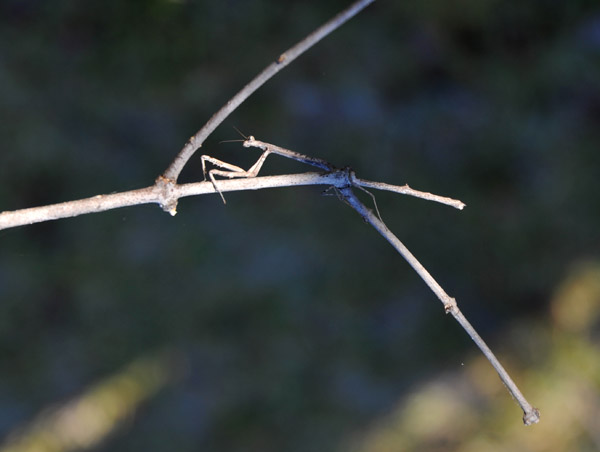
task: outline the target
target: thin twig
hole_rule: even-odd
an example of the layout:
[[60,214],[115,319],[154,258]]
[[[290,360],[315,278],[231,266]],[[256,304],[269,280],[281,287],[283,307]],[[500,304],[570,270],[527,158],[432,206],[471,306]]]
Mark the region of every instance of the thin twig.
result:
[[[269,65],[232,98],[217,112],[207,122],[195,135],[191,137],[164,173],[163,178],[169,181],[176,182],[180,173],[187,162],[210,134],[243,102],[253,93],[273,76],[307,50],[376,0],[361,0],[354,3],[279,56],[276,61]],[[176,206],[167,206],[167,210],[172,211]]]
[[433,201],[451,206],[460,210],[461,210],[467,205],[462,202],[454,199],[412,189],[412,188],[407,185],[401,186],[397,186],[378,182],[374,182],[361,179],[355,178],[352,185],[363,187],[373,188],[381,190],[390,191],[427,200]]
[[[183,184],[166,184],[159,178],[154,186],[124,192],[93,196],[88,198],[61,203],[12,211],[0,212],[0,230],[24,225],[106,211],[118,208],[152,203],[156,203],[162,206],[175,203],[180,198],[199,195],[216,193],[215,188],[211,182],[202,182]],[[314,172],[242,179],[223,180],[219,181],[219,190],[223,192],[254,190],[294,186],[323,185],[332,186],[340,188],[349,186],[347,170],[337,170],[329,173],[318,173]],[[378,188],[397,192],[400,187],[387,184]],[[361,182],[375,183],[360,179]]]
[[431,275],[405,246],[387,227],[382,221],[355,196],[350,187],[340,189],[341,197],[385,238],[404,258],[424,281],[444,305],[445,313],[451,313],[458,322],[481,350],[497,372],[500,378],[524,412],[523,420],[526,426],[539,422],[539,411],[528,402],[499,361],[483,340],[464,316],[458,307],[455,299],[449,296]]
[[[101,195],[67,202],[0,213],[0,230],[30,224],[110,210],[123,207],[153,203],[163,206],[184,197],[212,193],[216,192],[211,182],[201,182],[177,185],[161,183],[160,178],[154,186],[124,192]],[[313,173],[263,177],[251,179],[225,180],[220,182],[220,190],[224,192],[292,186],[311,185],[335,185],[337,179],[341,178],[335,174]]]

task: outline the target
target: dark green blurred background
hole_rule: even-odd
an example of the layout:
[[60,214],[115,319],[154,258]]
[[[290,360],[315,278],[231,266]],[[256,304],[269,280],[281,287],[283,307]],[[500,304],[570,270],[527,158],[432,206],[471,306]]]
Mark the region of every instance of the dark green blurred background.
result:
[[[0,439],[28,425],[40,412],[78,397],[131,362],[165,348],[176,351],[185,369],[117,426],[94,450],[339,451],[362,442],[373,426],[397,410],[425,381],[464,380],[460,366],[479,354],[467,336],[443,311],[441,304],[391,247],[335,196],[321,196],[322,189],[311,187],[228,194],[225,207],[217,195],[182,199],[174,219],[155,206],[134,207],[0,232]],[[257,138],[354,168],[361,178],[409,186],[461,199],[468,205],[464,211],[383,192],[376,195],[383,219],[458,302],[466,316],[502,355],[520,384],[553,354],[551,300],[559,284],[578,263],[600,260],[600,9],[595,1],[434,1],[379,1],[284,70],[242,105],[206,142],[201,151],[247,168],[259,154],[223,140],[239,138],[233,127]],[[151,185],[185,143],[224,102],[283,51],[347,5],[348,1],[241,1],[53,2],[4,0],[0,6],[0,210],[11,210]],[[504,424],[521,431],[519,410],[501,390],[476,402],[483,419],[501,403]],[[497,424],[472,428],[462,436],[415,444],[417,450],[459,450],[474,434],[494,436]],[[264,175],[311,170],[273,155],[265,164]],[[583,428],[563,450],[593,450],[596,439]],[[194,157],[181,175],[182,182],[202,179],[199,156]],[[597,379],[589,409],[599,411]],[[548,417],[545,424],[524,431],[556,428]],[[538,333],[515,339],[514,330]],[[538,450],[533,440],[520,450]]]

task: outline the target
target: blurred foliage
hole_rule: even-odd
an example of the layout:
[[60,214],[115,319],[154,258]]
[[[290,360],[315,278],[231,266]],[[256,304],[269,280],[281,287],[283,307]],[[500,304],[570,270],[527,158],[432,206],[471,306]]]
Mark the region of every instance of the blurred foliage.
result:
[[94,446],[114,430],[115,426],[127,419],[139,405],[177,377],[179,365],[174,351],[162,351],[145,358],[138,359],[117,374],[106,379],[80,396],[65,404],[43,412],[30,424],[7,440],[7,444],[1,448],[2,452],[57,452],[88,449]]
[[[47,407],[87,394],[85,390],[158,348],[169,346],[185,356],[189,373],[140,406],[98,450],[346,450],[380,450],[377,445],[422,450],[592,450],[598,446],[597,299],[599,236],[600,8],[592,1],[436,1],[422,2],[377,2],[265,85],[208,139],[202,152],[245,167],[258,156],[224,140],[238,138],[233,126],[264,140],[354,168],[361,178],[400,184],[458,198],[468,204],[464,212],[390,194],[377,194],[383,219],[459,303],[466,316],[499,353],[528,398],[542,410],[542,424],[525,429],[518,410],[466,336],[443,312],[440,304],[397,255],[348,208],[314,188],[230,194],[225,208],[217,196],[182,200],[174,219],[151,205],[0,232],[0,438],[28,425]],[[188,139],[228,98],[283,50],[347,5],[346,1],[317,2],[265,0],[106,2],[10,0],[0,2],[0,210],[9,210],[150,185]],[[265,165],[264,174],[304,169],[273,155]],[[186,181],[200,179],[200,161],[195,157],[181,176]]]

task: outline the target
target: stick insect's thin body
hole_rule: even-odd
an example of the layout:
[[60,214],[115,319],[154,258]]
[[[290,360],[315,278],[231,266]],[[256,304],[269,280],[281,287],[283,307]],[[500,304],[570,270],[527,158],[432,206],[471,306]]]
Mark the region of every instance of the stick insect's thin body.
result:
[[[206,155],[201,156],[202,166],[204,176],[208,175],[215,189],[220,195],[224,203],[226,203],[224,196],[218,188],[216,183],[215,176],[225,177],[230,179],[235,178],[252,178],[257,176],[267,157],[271,153],[275,154],[317,167],[328,172],[333,171],[336,169],[332,164],[322,159],[312,157],[271,144],[256,140],[253,136],[249,136],[243,142],[243,147],[255,147],[264,150],[262,154],[254,165],[247,170],[239,167]],[[205,161],[223,169],[212,169],[206,172],[206,165]]]
[[308,156],[303,154],[280,147],[276,145],[267,143],[257,140],[253,136],[249,136],[243,143],[243,147],[255,147],[260,149],[267,153],[273,153],[307,164],[317,167],[326,171],[332,171],[336,169],[332,164],[322,159]]

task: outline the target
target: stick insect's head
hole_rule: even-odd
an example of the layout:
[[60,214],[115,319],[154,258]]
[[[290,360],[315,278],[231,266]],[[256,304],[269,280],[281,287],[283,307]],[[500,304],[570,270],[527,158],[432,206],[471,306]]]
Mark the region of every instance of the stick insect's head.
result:
[[255,137],[251,135],[244,141],[243,146],[247,148],[253,147],[261,149],[264,149],[265,147],[262,142],[259,141],[254,138]]
[[251,136],[247,136],[242,133],[238,128],[234,126],[234,128],[237,132],[242,138],[243,139],[224,140],[219,143],[240,142],[242,142],[244,147],[255,147],[256,145],[254,144],[256,141],[254,137],[250,135]]
[[227,140],[221,141],[221,143],[226,142],[243,142],[243,146],[247,148],[253,147],[262,149],[267,150],[267,145],[260,141],[255,139],[253,135],[247,136],[245,135],[238,129],[234,127],[237,132],[243,137],[243,139],[233,140]]
[[238,128],[234,126],[234,128],[237,132],[243,139],[244,140],[226,140],[230,142],[239,141],[243,142],[243,146],[247,148],[252,147],[260,147],[256,144],[258,143],[256,139],[252,135],[248,136],[244,135]]

